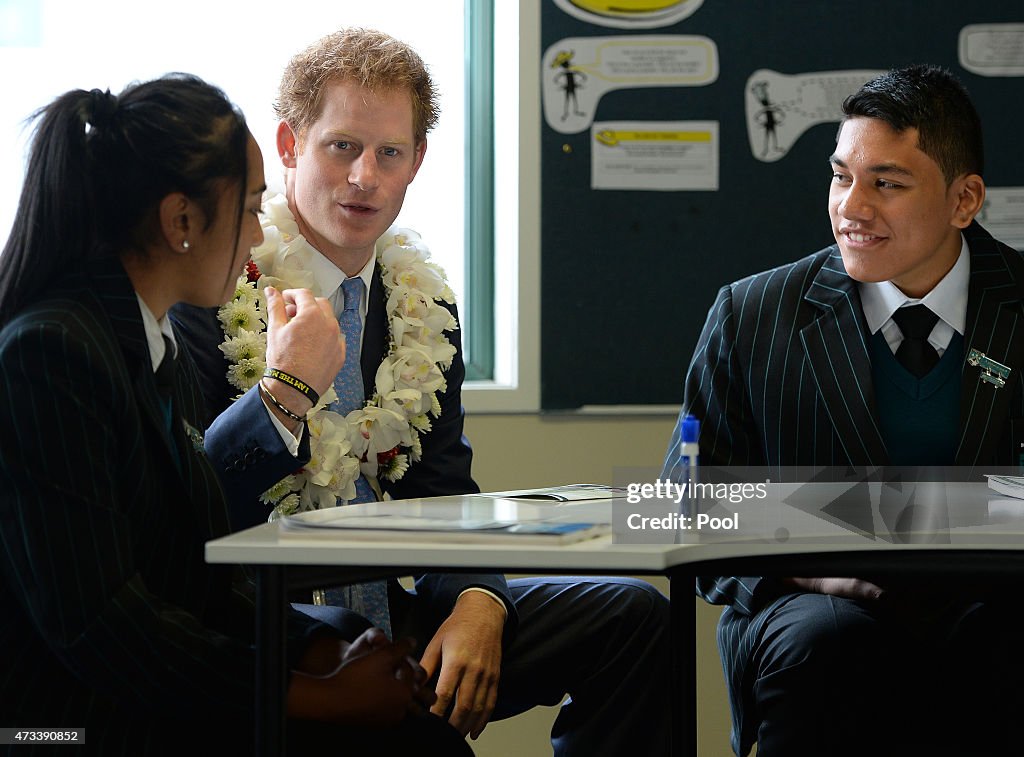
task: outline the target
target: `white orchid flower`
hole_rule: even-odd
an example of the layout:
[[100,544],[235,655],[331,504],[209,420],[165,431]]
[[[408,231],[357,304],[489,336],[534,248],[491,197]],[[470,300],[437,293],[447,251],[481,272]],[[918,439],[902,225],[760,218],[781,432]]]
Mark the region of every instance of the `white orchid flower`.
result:
[[[308,412],[311,460],[300,472],[287,477],[261,495],[264,502],[275,505],[274,513],[283,514],[332,506],[356,497],[355,481],[361,473],[397,481],[422,454],[420,434],[431,431],[431,419],[442,413],[437,393],[447,386],[441,370],[450,367],[456,351],[444,333],[458,328],[456,319],[438,300],[455,303],[443,269],[430,260],[430,252],[415,231],[393,226],[375,244],[379,273],[384,284],[391,349],[376,373],[373,397],[365,406],[343,416],[329,409],[337,397],[332,387],[322,394],[319,404]],[[234,298],[218,312],[226,337],[220,348],[229,363],[228,378],[243,391],[256,384],[263,372],[266,352],[265,287],[272,285],[279,289],[308,288],[317,296],[326,296],[311,269],[319,254],[302,235],[283,195],[265,200],[261,222],[265,241],[251,253],[261,278],[252,283],[246,274],[238,278]]]

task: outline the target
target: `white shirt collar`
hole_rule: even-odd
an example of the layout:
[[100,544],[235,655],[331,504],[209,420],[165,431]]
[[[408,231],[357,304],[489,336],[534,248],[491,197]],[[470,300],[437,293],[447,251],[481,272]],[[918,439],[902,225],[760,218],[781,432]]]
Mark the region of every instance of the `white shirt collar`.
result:
[[[344,308],[344,299],[341,285],[347,277],[345,273],[320,252],[312,248],[315,253],[308,268],[310,272],[321,287],[320,292],[329,293],[328,297],[338,317]],[[374,273],[377,255],[373,254],[357,276],[362,279],[365,287],[361,307],[361,316],[365,317],[367,310],[368,294]]]
[[910,298],[890,281],[876,282],[857,282],[863,310],[869,331],[873,336],[880,328],[892,347],[891,333],[895,332],[896,338],[901,339],[892,317],[893,313],[905,304],[923,303],[939,316],[939,322],[929,341],[941,343],[934,346],[943,350],[948,344],[954,331],[963,335],[965,331],[970,269],[969,249],[965,239],[961,235],[962,242],[960,254],[954,266],[933,289],[920,299]]
[[167,336],[170,340],[176,356],[178,348],[170,320],[166,315],[158,321],[141,297],[136,291],[136,297],[139,305],[152,364],[153,371],[155,372],[163,359],[165,351],[165,343],[163,337]]

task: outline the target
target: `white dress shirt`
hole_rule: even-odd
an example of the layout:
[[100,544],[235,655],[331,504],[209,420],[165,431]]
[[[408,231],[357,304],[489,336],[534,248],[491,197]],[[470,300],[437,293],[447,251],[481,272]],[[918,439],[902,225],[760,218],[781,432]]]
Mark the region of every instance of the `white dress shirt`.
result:
[[166,348],[164,336],[168,338],[173,346],[175,356],[178,349],[177,344],[170,321],[166,315],[158,321],[141,297],[136,291],[135,295],[139,304],[154,374],[163,359]]
[[959,256],[953,267],[925,297],[918,299],[909,297],[890,281],[871,283],[858,281],[858,289],[869,332],[872,336],[880,329],[894,355],[903,340],[902,333],[892,317],[896,310],[905,305],[925,304],[939,318],[927,341],[937,350],[940,357],[948,346],[955,332],[963,335],[965,331],[970,265],[970,260],[967,243],[963,238]]

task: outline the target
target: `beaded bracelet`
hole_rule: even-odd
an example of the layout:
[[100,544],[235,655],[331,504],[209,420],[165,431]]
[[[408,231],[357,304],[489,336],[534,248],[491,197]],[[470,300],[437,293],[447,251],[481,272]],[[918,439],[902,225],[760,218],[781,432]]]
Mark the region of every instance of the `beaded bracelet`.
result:
[[270,390],[263,384],[261,380],[258,384],[259,390],[274,406],[288,417],[299,422],[304,422],[306,418],[295,413],[288,408],[276,398]]
[[268,367],[264,371],[263,377],[276,379],[295,389],[308,398],[314,407],[318,404],[320,397],[318,393],[310,386],[305,382],[290,374],[275,368]]

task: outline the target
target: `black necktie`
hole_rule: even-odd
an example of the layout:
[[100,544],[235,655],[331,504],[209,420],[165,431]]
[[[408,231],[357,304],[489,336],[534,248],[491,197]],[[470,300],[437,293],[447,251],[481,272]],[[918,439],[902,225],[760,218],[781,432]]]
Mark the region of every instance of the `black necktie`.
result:
[[940,359],[936,349],[927,341],[939,317],[923,304],[898,308],[892,317],[903,333],[903,340],[895,354],[898,361],[917,378],[921,378],[929,372]]
[[170,431],[171,410],[173,394],[175,366],[174,346],[168,336],[164,335],[165,353],[154,374],[154,378],[162,401],[166,427]]
[[174,377],[174,365],[175,361],[174,352],[174,346],[167,335],[163,335],[165,349],[165,353],[161,361],[154,372],[154,377],[162,398],[168,402],[173,395]]
[[154,374],[155,381],[161,400],[165,428],[171,443],[170,445],[175,464],[181,470],[181,461],[178,446],[180,442],[176,437],[173,425],[174,414],[173,410],[174,382],[176,359],[174,351],[174,346],[168,336],[164,335],[165,353]]

